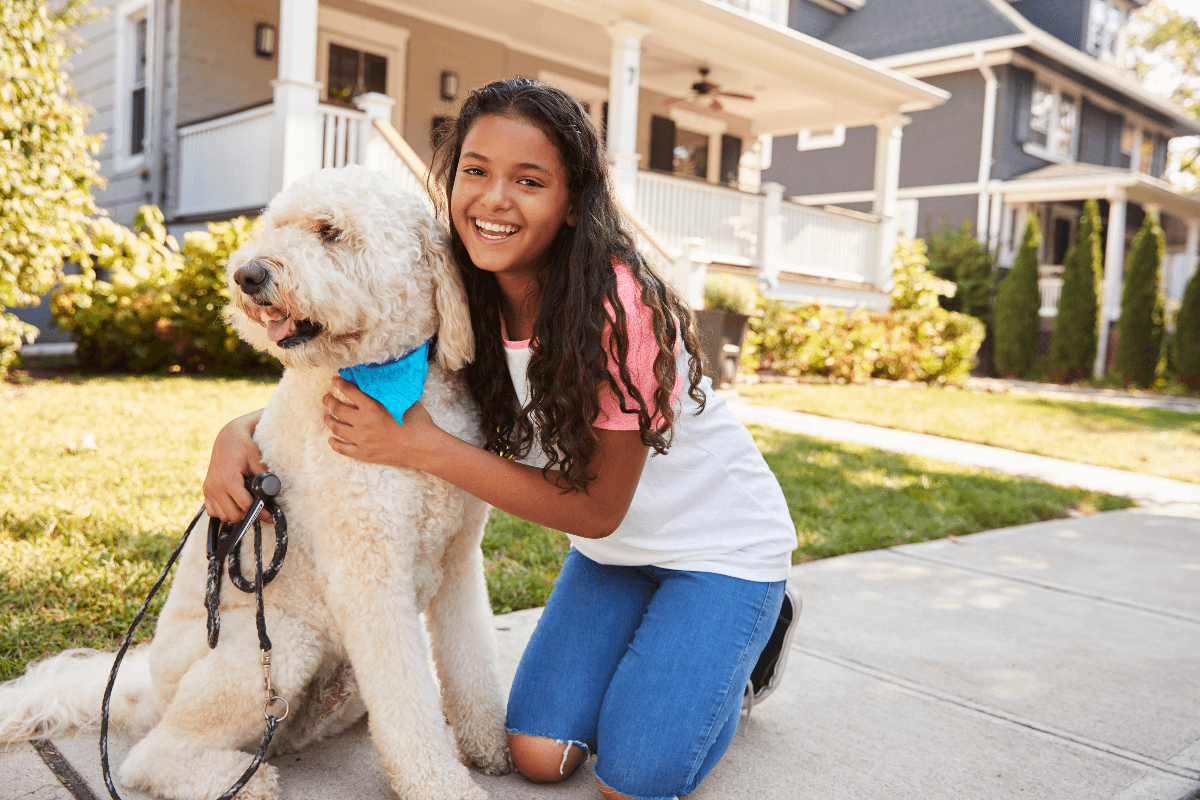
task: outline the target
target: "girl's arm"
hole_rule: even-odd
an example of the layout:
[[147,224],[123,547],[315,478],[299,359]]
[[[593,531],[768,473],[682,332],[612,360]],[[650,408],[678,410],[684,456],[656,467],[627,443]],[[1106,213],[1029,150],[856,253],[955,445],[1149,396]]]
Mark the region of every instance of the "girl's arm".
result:
[[445,480],[492,505],[518,517],[568,533],[589,538],[604,538],[619,526],[629,508],[648,453],[638,431],[597,430],[598,446],[588,470],[595,478],[585,491],[566,491],[555,481],[558,471],[550,470],[548,481],[539,468],[517,463],[463,441],[438,428],[420,402],[405,412],[401,427],[381,405],[344,379],[334,377],[335,387],[352,402],[341,402],[332,393],[325,395],[325,422],[334,435],[329,441],[335,452],[367,462],[413,467]]
[[[261,452],[252,438],[262,413],[260,409],[228,422],[216,436],[203,488],[206,512],[212,517],[231,523],[240,521],[251,505],[252,497],[244,487],[243,476],[251,476],[267,470],[261,459]],[[266,514],[265,521],[270,521],[270,516]]]

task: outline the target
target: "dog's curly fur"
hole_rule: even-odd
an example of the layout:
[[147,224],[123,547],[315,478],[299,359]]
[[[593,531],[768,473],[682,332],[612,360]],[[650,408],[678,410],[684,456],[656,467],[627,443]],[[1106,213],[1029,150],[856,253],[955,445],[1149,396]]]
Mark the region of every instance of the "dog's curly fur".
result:
[[[324,170],[278,194],[265,213],[253,241],[233,255],[228,266],[234,325],[248,343],[277,355],[287,368],[258,425],[254,438],[284,487],[280,499],[291,537],[285,566],[264,593],[276,691],[290,702],[290,711],[271,748],[276,755],[345,729],[367,711],[372,737],[393,788],[403,799],[486,798],[461,761],[495,774],[510,768],[494,637],[479,545],[489,508],[484,503],[423,472],[357,462],[330,449],[321,401],[337,368],[394,359],[438,335],[422,402],[439,427],[479,445],[478,415],[458,370],[472,355],[473,342],[461,279],[447,251],[445,233],[420,200],[362,167]],[[185,547],[151,644],[134,650],[123,666],[112,704],[113,725],[142,735],[117,773],[124,786],[179,800],[211,800],[227,790],[246,768],[263,732],[263,677],[256,633],[254,599],[223,580],[220,644],[208,649],[204,603],[206,523],[204,518]],[[0,687],[0,741],[53,737],[96,721],[112,654],[71,650],[30,668],[23,677]],[[265,763],[238,797],[268,800],[278,795],[278,772]],[[232,277],[251,261],[266,266],[267,279],[251,298]],[[252,536],[246,536],[240,563],[253,566]],[[264,559],[270,559],[274,537],[264,525]]]

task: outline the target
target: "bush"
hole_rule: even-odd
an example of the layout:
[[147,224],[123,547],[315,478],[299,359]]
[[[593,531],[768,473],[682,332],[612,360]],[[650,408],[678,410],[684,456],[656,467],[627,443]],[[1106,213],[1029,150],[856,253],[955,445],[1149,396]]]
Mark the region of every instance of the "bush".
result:
[[993,359],[998,372],[1004,377],[1019,378],[1029,375],[1035,359],[1039,320],[1040,296],[1038,286],[1038,250],[1041,240],[1040,228],[1035,214],[1029,214],[1019,252],[1012,268],[999,284],[993,311]]
[[877,378],[944,384],[962,384],[968,376],[984,334],[983,324],[973,317],[935,307],[918,310],[902,310],[889,313],[860,310],[848,314],[846,310],[809,305],[788,307],[778,300],[761,300],[758,313],[751,318],[743,364],[792,376],[812,376],[854,382]]
[[909,310],[926,310],[939,307],[939,296],[953,297],[956,292],[956,284],[939,278],[927,270],[928,263],[926,243],[922,240],[917,239],[912,241],[900,240],[895,248],[892,269],[893,288],[891,292],[892,311]]
[[758,294],[754,284],[748,280],[724,273],[712,273],[707,276],[704,283],[704,298],[705,308],[722,309],[750,315],[755,310]]
[[1092,374],[1097,353],[1100,325],[1100,282],[1103,271],[1101,240],[1102,223],[1097,200],[1088,200],[1084,205],[1077,232],[1076,243],[1064,256],[1063,283],[1050,346],[1050,368],[1053,381],[1067,383],[1089,378]]
[[167,235],[160,210],[152,206],[142,206],[135,221],[135,233],[104,218],[95,221],[92,236],[95,252],[83,261],[81,274],[64,277],[63,286],[52,295],[51,306],[57,325],[71,332],[78,344],[77,357],[82,367],[94,371],[180,371],[231,374],[260,371],[275,362],[241,342],[222,315],[229,298],[223,270],[229,255],[249,238],[253,224],[244,218],[209,225],[208,231],[187,233],[181,251],[173,238]]
[[967,314],[982,320],[986,326],[990,325],[992,296],[995,279],[992,256],[972,231],[972,222],[966,219],[958,232],[951,232],[946,229],[928,236],[928,252],[929,268],[935,275],[956,285],[956,293],[939,299],[940,306],[948,310]]
[[1181,305],[1176,316],[1174,334],[1172,345],[1172,360],[1182,382],[1189,390],[1200,391],[1200,269],[1188,282]]
[[1118,344],[1114,372],[1117,378],[1125,384],[1146,387],[1152,384],[1161,359],[1165,332],[1165,301],[1159,279],[1164,249],[1164,236],[1156,215],[1148,212],[1140,229],[1132,243],[1125,270],[1120,319],[1118,323]]

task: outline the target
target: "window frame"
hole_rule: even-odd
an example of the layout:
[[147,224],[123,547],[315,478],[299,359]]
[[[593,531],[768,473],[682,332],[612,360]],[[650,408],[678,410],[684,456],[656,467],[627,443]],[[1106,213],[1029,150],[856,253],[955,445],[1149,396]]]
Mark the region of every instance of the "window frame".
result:
[[[1042,135],[1042,132],[1033,127],[1033,103],[1040,87],[1048,88],[1052,98],[1044,144],[1034,141],[1026,141],[1021,144],[1024,152],[1051,163],[1068,163],[1078,161],[1080,135],[1082,124],[1082,106],[1085,92],[1082,87],[1071,85],[1053,74],[1039,71],[1033,71],[1033,82],[1029,92],[1029,129],[1031,134]],[[1057,151],[1052,145],[1058,135],[1064,95],[1070,96],[1073,100],[1072,106],[1075,110],[1075,122],[1067,152]]]
[[[115,171],[125,171],[145,165],[147,154],[151,150],[152,134],[151,118],[155,100],[153,77],[155,44],[153,8],[149,0],[127,0],[116,7],[114,16],[115,64],[114,85],[115,89],[113,131],[113,163]],[[132,128],[133,94],[139,88],[143,90],[143,138],[141,150],[133,154]],[[144,21],[146,27],[145,48],[146,65],[142,83],[135,87],[136,63],[137,25]]]

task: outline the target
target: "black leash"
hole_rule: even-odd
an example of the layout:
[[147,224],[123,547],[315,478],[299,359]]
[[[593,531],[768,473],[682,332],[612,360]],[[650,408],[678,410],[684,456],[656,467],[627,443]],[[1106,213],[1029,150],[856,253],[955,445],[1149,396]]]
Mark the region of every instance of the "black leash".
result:
[[[208,614],[208,641],[210,648],[215,648],[219,637],[219,598],[222,572],[227,558],[230,579],[240,591],[256,594],[256,617],[267,697],[263,710],[267,726],[259,748],[245,772],[219,800],[231,800],[253,776],[263,761],[277,728],[290,711],[286,698],[275,694],[271,676],[271,643],[266,631],[262,589],[278,574],[286,554],[287,544],[286,519],[274,500],[281,488],[280,480],[268,471],[248,479],[246,484],[254,499],[250,509],[240,523],[233,525],[210,518],[208,537],[208,575],[205,604]],[[103,778],[112,800],[122,800],[112,780],[108,754],[108,734],[111,697],[119,667],[128,649],[137,628],[205,509],[203,504],[189,525],[127,631],[118,650],[103,697],[100,736],[100,749]],[[247,582],[241,573],[238,545],[252,523],[254,529],[255,583]],[[258,515],[264,508],[269,512],[275,525],[276,545],[271,565],[264,571],[262,561],[262,533]],[[278,717],[267,711],[278,702],[284,704],[283,713]]]

